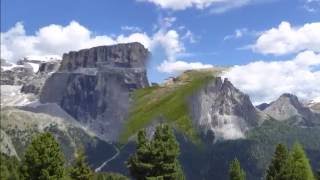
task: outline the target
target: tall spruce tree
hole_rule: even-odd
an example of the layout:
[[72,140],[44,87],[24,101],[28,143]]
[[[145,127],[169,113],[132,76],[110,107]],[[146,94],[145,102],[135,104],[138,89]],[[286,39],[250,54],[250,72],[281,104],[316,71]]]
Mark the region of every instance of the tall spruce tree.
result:
[[127,163],[130,173],[135,179],[140,180],[150,180],[155,179],[160,180],[183,180],[185,179],[180,165],[178,159],[180,153],[179,146],[176,140],[173,132],[171,128],[167,125],[159,125],[156,129],[155,133],[152,140],[147,139],[145,131],[140,131],[138,134],[137,150],[135,154],[130,157]]
[[49,133],[43,133],[33,138],[31,143],[26,150],[21,171],[22,169],[22,175],[24,179],[31,180],[59,180],[63,179],[65,174],[64,167],[64,163],[65,163],[62,151],[61,151],[58,143],[53,136]]
[[293,147],[292,151],[290,153],[286,166],[283,171],[283,175],[285,178],[285,180],[315,180],[308,158],[307,158],[302,146],[300,144],[296,143]]
[[316,174],[316,179],[319,180],[320,180],[320,169],[319,169]]
[[239,159],[234,159],[231,163],[229,169],[229,176],[230,180],[244,180],[246,179],[246,175],[243,169],[241,168],[240,163],[238,160]]
[[76,160],[74,166],[71,168],[70,173],[70,177],[74,180],[92,180],[93,178],[93,173],[89,166],[88,165],[86,161],[86,157],[83,150],[81,149],[77,152],[76,156]]
[[267,170],[266,180],[283,180],[284,178],[282,173],[286,167],[286,165],[288,158],[288,151],[285,145],[281,144],[278,144],[276,148],[275,152],[270,165],[269,166]]

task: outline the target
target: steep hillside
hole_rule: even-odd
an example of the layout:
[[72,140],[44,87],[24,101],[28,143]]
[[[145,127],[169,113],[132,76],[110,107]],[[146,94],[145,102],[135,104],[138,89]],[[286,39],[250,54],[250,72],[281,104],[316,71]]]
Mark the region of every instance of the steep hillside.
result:
[[239,159],[243,167],[247,173],[247,179],[252,180],[261,179],[264,175],[266,169],[271,160],[273,154],[276,146],[279,142],[285,144],[290,147],[297,142],[301,143],[305,149],[312,166],[316,170],[320,165],[320,126],[305,128],[296,126],[292,126],[284,122],[274,121],[266,121],[263,125],[248,132],[247,135],[247,139],[218,142],[211,147],[211,152],[209,156],[209,163],[207,168],[206,179],[227,179],[229,163],[236,157]]
[[160,122],[169,122],[179,131],[186,135],[194,141],[199,141],[199,135],[203,135],[210,139],[210,137],[212,142],[218,140],[243,138],[246,131],[261,124],[267,117],[261,112],[253,106],[248,96],[238,90],[226,79],[223,81],[219,76],[224,69],[220,68],[214,68],[212,69],[187,71],[170,82],[163,85],[140,89],[133,93],[133,101],[130,112],[121,137],[121,142],[125,142],[129,137],[133,135],[141,128],[151,127]]
[[114,148],[109,144],[97,138],[91,133],[75,123],[71,123],[63,119],[40,113],[35,113],[14,108],[8,107],[1,109],[1,151],[6,154],[14,155],[21,159],[22,156],[26,147],[30,142],[33,136],[40,132],[44,132],[44,131],[53,133],[59,142],[67,160],[70,162],[74,159],[76,149],[83,148],[85,149],[88,155],[88,159],[93,167],[100,165],[104,159],[110,158],[115,152]]
[[188,71],[183,74],[174,80],[174,82],[162,85],[145,88],[136,90],[133,94],[133,101],[129,115],[121,136],[120,141],[124,143],[133,135],[141,129],[151,126],[155,123],[163,121],[171,123],[179,130],[183,131],[188,136],[195,141],[199,140],[196,128],[193,126],[188,105],[188,98],[195,92],[201,88],[210,81],[214,79],[214,76],[220,73],[221,69],[215,69],[217,70]]

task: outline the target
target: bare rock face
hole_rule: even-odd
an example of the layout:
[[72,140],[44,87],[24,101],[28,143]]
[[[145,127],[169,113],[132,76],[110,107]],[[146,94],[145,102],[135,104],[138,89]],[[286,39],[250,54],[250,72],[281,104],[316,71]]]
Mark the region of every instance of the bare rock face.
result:
[[35,95],[39,94],[47,78],[54,72],[58,70],[60,64],[60,60],[48,61],[47,62],[39,60],[29,60],[23,59],[25,60],[21,60],[16,64],[9,63],[4,60],[1,60],[1,68],[2,66],[1,75],[1,85],[8,85],[21,86],[21,92],[27,94],[31,93]]
[[264,112],[273,118],[280,121],[289,121],[297,125],[308,126],[312,126],[316,124],[320,124],[320,114],[318,114],[313,112],[307,107],[302,104],[295,95],[289,94],[285,94],[281,95],[277,100],[271,103],[269,107],[266,108],[263,112]]
[[13,68],[9,70],[5,70],[1,71],[1,85],[22,85],[26,82],[33,78],[33,77],[35,74],[32,69],[31,67],[23,67],[17,66],[19,67],[13,67]]
[[102,137],[107,140],[116,141],[128,112],[130,100],[129,94],[132,90],[149,86],[146,74],[146,62],[150,52],[138,43],[129,43],[110,46],[103,46],[81,50],[77,52],[71,52],[64,54],[59,70],[55,73],[47,80],[40,96],[40,102],[45,103],[57,103],[68,113],[81,123]]
[[32,93],[36,95],[39,95],[45,82],[52,74],[53,73],[57,71],[60,65],[60,61],[52,61],[50,62],[43,62],[39,64],[39,68],[37,73],[33,75],[33,76],[30,80],[25,82],[22,87],[21,90],[22,93]]
[[207,136],[211,136],[212,140],[236,139],[245,137],[245,132],[248,130],[261,124],[266,117],[257,109],[253,106],[248,96],[241,92],[232,85],[226,78],[223,82],[219,76],[191,97],[190,102],[190,108],[193,120]]

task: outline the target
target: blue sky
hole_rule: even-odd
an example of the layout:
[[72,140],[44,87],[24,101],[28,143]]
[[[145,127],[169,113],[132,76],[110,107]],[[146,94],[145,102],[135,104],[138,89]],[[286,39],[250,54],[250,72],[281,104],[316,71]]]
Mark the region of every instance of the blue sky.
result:
[[[291,60],[304,50],[310,50],[318,55],[318,49],[311,46],[316,46],[318,42],[307,43],[306,47],[298,47],[293,50],[286,50],[284,52],[262,49],[267,47],[266,42],[258,47],[258,39],[267,31],[277,27],[284,21],[288,22],[294,30],[307,24],[318,23],[320,19],[320,0],[236,0],[232,1],[226,0],[216,4],[216,0],[206,0],[197,4],[195,0],[79,0],[1,0],[1,33],[5,33],[16,26],[17,22],[21,22],[26,37],[37,36],[38,29],[54,24],[63,27],[69,26],[71,21],[75,21],[90,32],[90,37],[101,36],[108,36],[116,42],[125,42],[129,40],[119,40],[119,36],[128,37],[134,33],[147,36],[153,56],[149,66],[149,80],[158,82],[170,75],[178,73],[178,71],[167,72],[159,71],[159,66],[166,60],[171,59],[167,62],[182,61],[186,63],[197,62],[206,65],[222,66],[243,65],[261,60],[265,62]],[[29,53],[34,52],[44,56],[46,52],[53,54],[57,52],[40,49],[31,49],[33,50],[19,53],[23,55],[34,55]],[[6,48],[9,49],[15,40],[1,40],[2,44],[8,43]],[[20,56],[11,55],[17,52],[11,52],[10,57],[15,58]],[[58,47],[62,50],[70,50],[64,47]],[[168,44],[169,50],[163,47]],[[176,49],[173,53],[169,49]],[[256,44],[256,49],[251,47]]]

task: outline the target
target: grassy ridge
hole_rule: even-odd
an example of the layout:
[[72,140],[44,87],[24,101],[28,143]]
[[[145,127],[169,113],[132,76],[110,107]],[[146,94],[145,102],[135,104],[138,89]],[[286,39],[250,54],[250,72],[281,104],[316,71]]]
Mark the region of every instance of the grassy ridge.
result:
[[128,139],[128,138],[147,126],[156,118],[162,118],[168,123],[174,125],[176,129],[182,132],[195,142],[198,141],[198,137],[196,129],[193,127],[188,108],[187,98],[215,77],[222,70],[211,70],[189,71],[184,73],[178,77],[175,83],[169,85],[152,87],[136,90],[133,94],[134,103],[130,112],[129,118],[120,137],[120,142],[125,143]]

